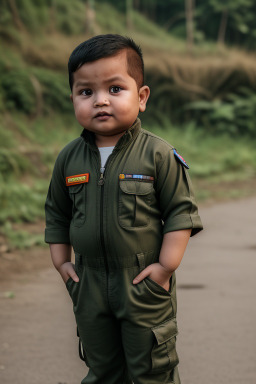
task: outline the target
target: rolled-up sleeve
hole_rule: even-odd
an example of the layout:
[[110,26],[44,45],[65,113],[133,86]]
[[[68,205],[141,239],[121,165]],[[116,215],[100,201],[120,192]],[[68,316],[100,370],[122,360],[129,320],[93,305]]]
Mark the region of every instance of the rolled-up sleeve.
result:
[[202,223],[198,213],[198,209],[194,194],[192,184],[187,169],[176,158],[172,148],[166,156],[162,164],[158,173],[156,189],[158,194],[162,219],[164,223],[163,230],[164,233],[185,229],[192,229],[191,237],[203,229]]
[[64,243],[69,244],[70,242],[69,232],[70,222],[72,218],[72,202],[70,198],[65,184],[65,180],[62,162],[60,155],[56,161],[53,172],[46,200],[45,207],[46,224],[45,235],[45,243]]

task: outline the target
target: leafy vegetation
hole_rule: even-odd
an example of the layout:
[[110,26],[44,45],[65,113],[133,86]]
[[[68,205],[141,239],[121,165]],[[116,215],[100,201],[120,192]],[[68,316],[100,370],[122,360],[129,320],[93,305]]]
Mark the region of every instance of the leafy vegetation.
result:
[[[255,38],[256,34],[255,19],[256,4],[255,0],[210,0],[206,1],[202,0],[193,1],[189,0],[179,1],[181,0],[140,0],[133,2],[133,9],[142,13],[148,18],[152,20],[174,36],[184,39],[187,37],[187,21],[189,4],[191,5],[193,16],[194,39],[196,44],[201,44],[206,41],[218,41],[220,44],[225,42],[231,45],[242,46],[251,49],[255,49]],[[107,0],[106,1],[116,7],[122,12],[126,12],[126,1]],[[95,4],[105,2],[106,0],[95,0]]]
[[216,133],[223,132],[241,137],[245,135],[251,136],[255,136],[256,110],[256,96],[254,92],[246,88],[240,88],[240,95],[230,94],[226,96],[225,100],[205,101],[196,101],[188,104],[183,110],[191,111],[192,119],[199,121],[200,125],[205,127],[208,132]]
[[153,132],[165,139],[177,148],[185,158],[188,164],[192,164],[190,171],[191,177],[195,180],[205,179],[209,182],[221,182],[234,180],[239,181],[249,178],[255,177],[256,171],[256,152],[254,151],[255,141],[250,141],[244,137],[237,140],[226,134],[221,133],[217,135],[205,135],[205,131],[195,126],[193,123],[178,127],[170,127],[169,130],[156,128],[153,128]]
[[[151,97],[146,114],[147,121],[162,124],[162,115],[167,116],[175,124],[193,121],[199,126],[204,126],[207,131],[221,131],[233,134],[244,134],[256,137],[254,105],[255,101],[254,94],[256,90],[256,71],[254,55],[232,49],[232,50],[207,43],[195,46],[192,56],[187,53],[184,39],[177,39],[144,16],[152,17],[148,9],[154,10],[157,21],[162,19],[169,6],[168,2],[141,2],[139,6],[135,6],[132,15],[133,29],[128,31],[126,25],[125,2],[120,2],[113,8],[110,2],[97,0],[94,11],[95,16],[94,27],[95,33],[128,33],[139,42],[143,48],[146,66],[146,81],[152,90]],[[0,30],[2,45],[0,49],[0,110],[19,111],[33,117],[44,116],[52,112],[72,114],[72,106],[69,100],[69,90],[66,72],[68,57],[74,46],[92,34],[88,27],[90,13],[86,4],[81,0],[76,0],[72,3],[67,0],[43,1],[22,0],[18,3],[14,1],[0,3],[2,23]],[[210,8],[212,13],[224,11],[223,5],[217,4],[220,0],[212,0],[208,6],[197,3],[196,12]],[[174,1],[172,12],[174,16],[179,15],[185,3]],[[237,1],[229,6],[232,17],[238,12]],[[252,0],[247,0],[246,6],[252,6]],[[181,20],[185,23],[183,14]],[[241,105],[246,105],[246,111]],[[196,13],[195,19],[200,18]],[[243,112],[247,115],[244,120]]]

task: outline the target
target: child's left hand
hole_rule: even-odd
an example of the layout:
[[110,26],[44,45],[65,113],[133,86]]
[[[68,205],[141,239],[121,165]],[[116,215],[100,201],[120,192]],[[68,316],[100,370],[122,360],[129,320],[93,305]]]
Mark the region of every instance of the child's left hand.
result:
[[149,277],[162,287],[167,291],[168,291],[170,287],[169,285],[169,281],[171,277],[172,273],[166,269],[159,263],[153,263],[147,267],[138,275],[137,275],[133,281],[133,284],[137,284],[147,277]]

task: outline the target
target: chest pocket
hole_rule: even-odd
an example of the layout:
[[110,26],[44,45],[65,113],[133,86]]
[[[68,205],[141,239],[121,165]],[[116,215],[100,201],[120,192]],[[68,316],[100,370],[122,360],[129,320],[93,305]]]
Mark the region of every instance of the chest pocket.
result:
[[119,201],[119,224],[124,228],[133,228],[144,227],[149,225],[150,219],[150,208],[152,200],[153,187],[153,183],[149,182],[130,180],[120,180]]
[[70,186],[68,187],[69,195],[73,203],[72,214],[72,220],[75,227],[81,227],[85,221],[86,215],[86,184],[83,183],[78,185]]

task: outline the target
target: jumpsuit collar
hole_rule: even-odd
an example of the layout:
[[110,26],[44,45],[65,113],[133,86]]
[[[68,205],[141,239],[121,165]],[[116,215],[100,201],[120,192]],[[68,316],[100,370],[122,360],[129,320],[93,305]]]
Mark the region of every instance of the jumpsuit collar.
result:
[[[124,147],[129,144],[134,140],[135,140],[139,133],[141,129],[141,122],[139,118],[137,118],[135,122],[133,124],[118,141],[114,149],[114,151],[118,150]],[[87,143],[95,150],[99,150],[95,143],[95,137],[94,133],[89,131],[84,128],[81,134],[81,136],[85,141]]]

